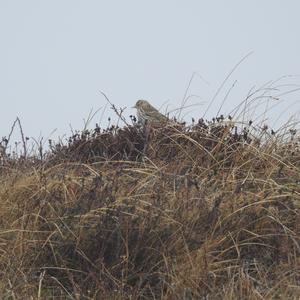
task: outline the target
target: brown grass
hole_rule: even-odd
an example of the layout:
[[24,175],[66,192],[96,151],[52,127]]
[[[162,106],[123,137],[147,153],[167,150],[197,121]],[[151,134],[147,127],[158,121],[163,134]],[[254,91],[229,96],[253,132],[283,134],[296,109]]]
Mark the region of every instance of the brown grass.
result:
[[200,121],[188,127],[182,125],[142,129],[135,125],[122,128],[95,129],[76,134],[70,138],[67,144],[51,144],[51,151],[39,158],[2,156],[0,173],[0,298],[9,299],[299,299],[300,295],[300,184],[300,154],[297,135],[293,132],[270,133],[268,128],[256,129],[251,124],[238,129],[234,122],[222,118],[209,122]]

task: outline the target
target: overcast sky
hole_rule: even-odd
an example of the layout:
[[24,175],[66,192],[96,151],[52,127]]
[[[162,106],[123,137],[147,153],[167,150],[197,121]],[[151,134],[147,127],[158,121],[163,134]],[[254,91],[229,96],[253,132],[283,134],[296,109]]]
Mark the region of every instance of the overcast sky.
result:
[[[270,80],[275,80],[282,76],[300,74],[300,2],[296,0],[244,0],[209,1],[193,0],[129,0],[123,1],[79,0],[0,0],[0,35],[1,39],[0,56],[0,137],[8,134],[15,117],[20,117],[26,135],[36,137],[49,135],[56,128],[56,135],[70,134],[70,123],[74,129],[81,129],[89,111],[105,107],[106,101],[99,91],[104,92],[115,105],[126,108],[125,116],[135,113],[131,108],[138,99],[148,99],[158,108],[164,103],[162,110],[170,110],[180,106],[192,74],[197,72],[187,93],[190,98],[187,104],[196,104],[185,118],[201,117],[208,107],[207,117],[217,113],[224,98],[228,99],[222,108],[223,113],[228,113],[245,98],[251,88],[261,86]],[[300,92],[281,96],[282,103],[271,111],[271,121],[284,118],[300,109]],[[300,81],[300,77],[295,76],[282,79],[276,86],[280,85],[283,91],[296,88]],[[211,102],[226,77],[240,60],[253,50],[251,55],[241,63],[226,82],[213,102]],[[114,117],[114,113],[108,109],[102,118],[104,124],[109,116]],[[100,110],[93,123],[99,122],[102,115]],[[275,90],[275,97],[282,92]],[[230,94],[225,96],[234,84]]]

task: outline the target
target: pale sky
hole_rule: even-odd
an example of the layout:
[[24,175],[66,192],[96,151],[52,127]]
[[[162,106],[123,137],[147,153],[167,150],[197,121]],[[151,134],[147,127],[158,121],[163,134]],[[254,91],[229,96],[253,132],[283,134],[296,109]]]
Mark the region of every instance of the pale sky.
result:
[[[197,73],[186,95],[194,95],[187,104],[199,104],[191,109],[185,118],[189,121],[191,117],[201,117],[223,81],[238,62],[250,52],[254,51],[232,74],[210,107],[207,116],[214,116],[232,85],[237,80],[222,109],[222,113],[228,113],[245,98],[251,88],[286,75],[300,75],[300,2],[296,0],[228,0],[224,1],[178,0],[106,0],[50,0],[0,0],[0,35],[1,39],[0,56],[0,137],[7,135],[16,116],[20,117],[25,135],[32,137],[47,136],[56,128],[56,135],[70,134],[70,123],[74,129],[83,129],[83,119],[87,117],[90,110],[105,107],[106,102],[100,91],[104,92],[116,106],[126,107],[125,116],[135,113],[131,108],[138,99],[147,99],[158,108],[164,103],[162,110],[169,110],[179,107],[192,74]],[[289,114],[300,110],[300,91],[282,96],[282,103],[269,113],[272,121],[286,118]],[[300,76],[284,78],[280,83],[284,91],[296,88],[300,83]],[[108,109],[103,116],[103,124],[110,115],[114,119],[114,113]],[[102,115],[101,109],[94,119],[92,125],[99,121]]]

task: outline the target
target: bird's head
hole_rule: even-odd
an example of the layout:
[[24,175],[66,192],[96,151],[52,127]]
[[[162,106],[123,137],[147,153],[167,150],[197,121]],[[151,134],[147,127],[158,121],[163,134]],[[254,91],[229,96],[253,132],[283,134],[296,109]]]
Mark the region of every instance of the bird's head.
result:
[[149,106],[149,102],[145,100],[138,100],[133,108],[140,109],[146,106]]

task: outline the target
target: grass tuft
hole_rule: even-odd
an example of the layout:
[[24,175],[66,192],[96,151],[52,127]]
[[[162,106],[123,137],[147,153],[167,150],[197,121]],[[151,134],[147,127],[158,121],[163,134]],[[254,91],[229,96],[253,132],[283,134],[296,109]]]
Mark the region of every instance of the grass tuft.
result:
[[9,155],[1,147],[0,188],[0,298],[5,299],[297,299],[300,295],[300,160],[299,137],[296,131],[288,129],[276,133],[267,127],[256,126],[251,122],[245,124],[221,117],[208,121],[201,119],[190,126],[182,124],[142,128],[135,124],[119,128],[114,126],[104,129],[98,127],[73,134],[66,143],[50,141],[48,152],[33,156],[24,150],[25,155]]

